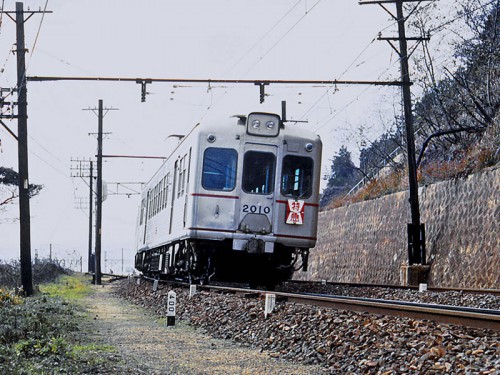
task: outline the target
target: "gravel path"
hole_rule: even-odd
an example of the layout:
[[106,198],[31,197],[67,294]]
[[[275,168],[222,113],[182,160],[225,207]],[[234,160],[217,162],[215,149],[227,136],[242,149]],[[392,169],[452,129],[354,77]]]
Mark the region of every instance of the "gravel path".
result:
[[115,370],[119,373],[142,374],[308,374],[323,374],[325,370],[315,366],[291,364],[282,360],[272,358],[256,349],[245,348],[226,340],[213,339],[183,322],[179,322],[173,327],[167,327],[164,320],[145,309],[132,304],[114,294],[110,285],[99,287],[94,287],[93,292],[84,302],[93,319],[92,324],[84,329],[92,332],[91,337],[97,342],[114,346],[122,360]]
[[125,281],[117,285],[117,293],[143,307],[147,307],[161,316],[165,315],[168,290],[173,289],[177,292],[177,317],[217,338],[221,338],[262,350],[273,357],[310,365],[320,365],[331,374],[375,374],[380,375],[403,374],[489,374],[500,375],[500,332],[470,328],[399,317],[366,314],[277,301],[275,310],[266,320],[263,315],[264,300],[243,296],[202,291],[190,299],[186,289],[160,285],[154,293],[151,282],[138,283]]

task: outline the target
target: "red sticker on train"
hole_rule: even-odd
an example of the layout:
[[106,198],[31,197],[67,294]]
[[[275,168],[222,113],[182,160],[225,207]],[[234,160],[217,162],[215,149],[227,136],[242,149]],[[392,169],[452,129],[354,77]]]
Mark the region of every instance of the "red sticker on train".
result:
[[297,225],[302,225],[304,221],[304,201],[298,200],[289,199],[287,205],[286,220],[286,224]]

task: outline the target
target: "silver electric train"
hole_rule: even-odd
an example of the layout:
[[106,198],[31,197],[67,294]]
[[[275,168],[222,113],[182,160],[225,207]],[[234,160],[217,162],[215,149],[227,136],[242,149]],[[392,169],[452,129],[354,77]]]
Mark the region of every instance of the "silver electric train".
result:
[[157,278],[170,278],[203,283],[217,280],[272,285],[291,278],[295,269],[307,270],[309,250],[316,244],[322,143],[319,137],[308,131],[282,122],[279,115],[255,112],[245,116],[237,116],[212,124],[198,124],[178,145],[144,188],[137,225],[135,267],[145,275]]

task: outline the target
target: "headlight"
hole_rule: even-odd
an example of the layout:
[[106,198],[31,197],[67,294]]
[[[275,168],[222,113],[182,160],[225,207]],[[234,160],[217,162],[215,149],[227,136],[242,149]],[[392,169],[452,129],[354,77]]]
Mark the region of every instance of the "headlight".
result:
[[260,112],[253,112],[248,115],[247,120],[247,134],[263,137],[275,137],[279,135],[281,121],[279,116],[275,114],[266,113]]
[[261,123],[260,124],[260,120],[256,119],[257,120],[253,120],[252,123],[252,127],[255,129],[259,128]]

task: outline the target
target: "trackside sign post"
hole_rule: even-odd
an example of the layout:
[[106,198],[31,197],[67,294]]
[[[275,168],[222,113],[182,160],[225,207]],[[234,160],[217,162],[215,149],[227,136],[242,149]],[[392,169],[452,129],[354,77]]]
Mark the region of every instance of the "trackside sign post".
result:
[[167,297],[167,326],[173,326],[175,325],[176,305],[176,293],[173,291],[169,291]]

